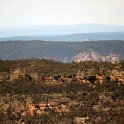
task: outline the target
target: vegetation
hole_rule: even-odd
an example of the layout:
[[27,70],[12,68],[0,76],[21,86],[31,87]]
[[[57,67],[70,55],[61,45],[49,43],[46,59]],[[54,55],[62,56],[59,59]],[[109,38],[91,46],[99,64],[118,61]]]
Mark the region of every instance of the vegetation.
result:
[[124,42],[122,41],[118,41],[118,40],[116,41],[97,41],[79,42],[64,42],[38,41],[10,41],[4,42],[6,41],[0,41],[0,58],[3,59],[18,59],[35,58],[44,58],[58,60],[64,61],[66,59],[67,61],[71,61],[73,57],[81,52],[87,51],[88,49],[92,49],[92,50],[101,54],[112,53],[119,55],[121,59],[124,59]]
[[[124,82],[123,78],[124,66],[124,60],[117,64],[113,64],[106,62],[94,62],[90,61],[79,63],[71,62],[73,63],[63,63],[51,60],[48,60],[28,59],[26,60],[0,60],[0,123],[13,124],[11,123],[40,124],[52,124],[65,123],[71,124],[80,122],[90,124],[88,123],[112,124],[122,124],[124,121]],[[32,113],[29,106],[30,104],[35,106]],[[41,102],[44,106],[45,103],[45,108],[40,106]],[[119,72],[120,76],[118,79],[118,73]]]

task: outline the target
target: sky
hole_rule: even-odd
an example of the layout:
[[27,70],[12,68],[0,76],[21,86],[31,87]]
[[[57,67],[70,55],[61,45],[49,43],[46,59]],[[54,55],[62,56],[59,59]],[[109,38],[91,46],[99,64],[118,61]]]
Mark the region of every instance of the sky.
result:
[[95,23],[113,25],[124,25],[124,0],[0,0],[0,27],[22,26],[44,25],[67,25],[76,24]]

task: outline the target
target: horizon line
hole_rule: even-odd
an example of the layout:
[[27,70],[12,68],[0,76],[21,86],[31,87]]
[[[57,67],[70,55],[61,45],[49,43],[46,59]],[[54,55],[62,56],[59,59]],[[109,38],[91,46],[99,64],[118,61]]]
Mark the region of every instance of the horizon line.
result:
[[67,26],[80,25],[99,25],[112,26],[124,26],[124,24],[111,24],[97,23],[76,23],[74,24],[51,24],[37,25],[28,25],[16,26],[12,25],[14,26],[0,26],[0,28],[17,28],[30,27],[43,27],[56,26]]

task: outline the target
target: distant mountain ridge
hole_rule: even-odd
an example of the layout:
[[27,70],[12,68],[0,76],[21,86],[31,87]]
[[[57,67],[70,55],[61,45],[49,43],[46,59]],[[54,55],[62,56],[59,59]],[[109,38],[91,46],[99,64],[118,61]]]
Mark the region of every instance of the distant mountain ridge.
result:
[[92,53],[94,59],[95,57],[96,54],[96,58],[101,59],[101,54],[104,59],[103,55],[104,56],[105,55],[107,60],[107,55],[109,60],[109,58],[112,58],[113,54],[118,55],[120,59],[124,59],[124,41],[100,41],[102,42],[97,41],[79,42],[64,42],[38,41],[6,41],[8,42],[2,41],[4,42],[0,42],[0,58],[3,59],[25,59],[29,58],[48,59],[52,59],[56,60],[69,62],[72,61],[73,58],[83,52],[85,53],[88,49],[93,49],[91,50],[96,52],[91,52],[90,51],[90,56],[91,54]]
[[82,41],[93,41],[108,40],[124,40],[124,32],[98,32],[100,33],[96,32],[98,33],[78,33],[74,34],[62,35],[47,35],[31,36],[20,36],[10,37],[4,38],[0,38],[0,41],[9,41],[9,40],[13,41],[18,40],[22,41],[33,40],[51,41],[71,41],[69,42],[77,41],[81,42]]
[[41,36],[48,35],[66,35],[80,33],[88,33],[105,32],[124,32],[124,25],[112,25],[96,24],[75,24],[73,25],[57,25],[41,26],[33,26],[17,27],[0,27],[0,35],[1,39],[3,37],[7,37],[24,36],[39,36],[43,35]]

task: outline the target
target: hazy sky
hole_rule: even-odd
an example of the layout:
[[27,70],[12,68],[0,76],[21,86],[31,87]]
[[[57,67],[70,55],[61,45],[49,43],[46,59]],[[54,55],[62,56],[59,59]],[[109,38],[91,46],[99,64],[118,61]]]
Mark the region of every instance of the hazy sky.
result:
[[23,26],[38,25],[42,25],[61,24],[69,24],[88,23],[96,23],[118,25],[124,25],[124,0],[0,0],[0,26]]

